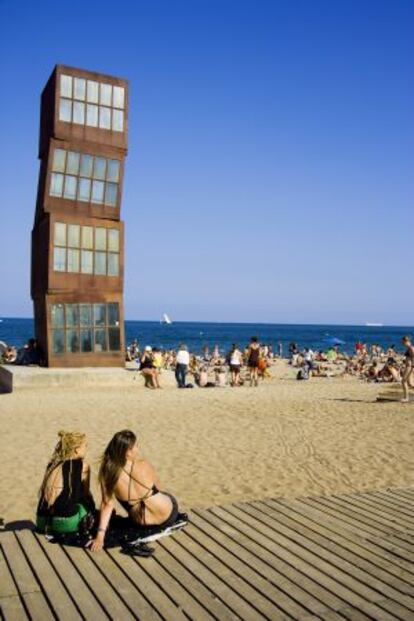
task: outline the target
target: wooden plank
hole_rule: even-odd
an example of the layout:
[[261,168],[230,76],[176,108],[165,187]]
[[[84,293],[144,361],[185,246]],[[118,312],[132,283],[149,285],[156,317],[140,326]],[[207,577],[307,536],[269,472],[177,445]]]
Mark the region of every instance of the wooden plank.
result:
[[28,612],[31,621],[55,621],[57,617],[53,614],[48,602],[42,593],[38,592],[28,592],[23,595],[24,604]]
[[378,505],[382,507],[387,509],[393,516],[395,512],[395,514],[404,519],[411,520],[411,525],[414,515],[414,505],[410,507],[407,503],[401,502],[398,498],[390,496],[390,494],[373,493],[368,495],[367,494],[367,498],[373,506]]
[[[367,547],[377,555],[389,560],[406,571],[413,573],[413,565],[410,561],[395,554],[395,547],[381,539],[381,545],[376,544],[375,534],[364,532],[363,530],[359,531],[353,526],[349,527],[348,519],[340,514],[316,503],[307,498],[295,501],[289,501],[290,506],[295,506],[299,512],[310,517],[317,522],[323,521],[324,525],[327,525],[336,532],[350,540],[359,542],[362,547]],[[284,503],[284,499],[279,499],[278,502]]]
[[132,621],[133,616],[120,597],[107,580],[96,567],[89,557],[89,554],[86,550],[74,547],[66,547],[65,552],[71,560],[99,601],[101,606],[106,612],[109,617],[115,619],[122,619],[122,621]]
[[[240,596],[237,591],[233,590],[232,584],[233,580],[229,579],[225,580],[220,565],[209,552],[202,555],[202,559],[194,554],[193,547],[190,541],[185,541],[184,545],[179,542],[185,537],[181,537],[176,539],[171,538],[168,544],[168,549],[177,561],[181,563],[210,590],[237,615],[242,619],[246,621],[250,620],[253,621],[264,618],[254,606]],[[185,535],[185,531],[181,534]]]
[[397,488],[398,489],[393,489],[387,490],[386,494],[387,493],[393,495],[391,496],[396,496],[402,499],[411,505],[414,505],[414,494],[411,490],[407,489]]
[[10,568],[11,573],[19,591],[21,594],[33,592],[40,592],[41,590],[40,586],[33,573],[27,561],[13,532],[5,532],[0,535],[1,539],[0,539],[2,550]]
[[410,594],[414,594],[414,574],[404,570],[401,565],[397,565],[393,559],[385,558],[379,554],[374,546],[370,545],[364,540],[357,539],[352,540],[341,533],[340,529],[334,530],[331,525],[314,519],[313,518],[297,509],[296,505],[292,506],[292,503],[284,503],[282,499],[281,501],[266,501],[265,504],[274,507],[282,514],[292,519],[293,521],[310,529],[314,532],[327,538],[329,542],[337,542],[346,550],[350,552],[354,555],[356,563],[362,567],[374,572],[379,577],[384,578],[389,575],[390,584],[398,588],[403,593]]
[[[148,573],[148,567],[152,565],[155,559],[154,558],[146,559],[137,559],[126,555],[122,560],[122,569],[128,576],[138,590],[163,619],[167,621],[188,621],[178,606],[177,602],[170,599],[158,583],[151,578]],[[118,557],[119,551],[110,549],[109,554],[115,562],[118,562]]]
[[220,530],[220,521],[205,512],[198,514],[193,509],[192,514],[192,525],[209,537],[209,545],[216,554],[221,554],[227,563],[232,563],[238,573],[242,572],[247,580],[285,612],[295,618],[302,618],[310,614],[316,614],[327,609],[325,605],[291,581],[264,562],[258,557],[241,546],[233,536],[223,534]]
[[[214,618],[226,621],[234,620],[234,613],[220,600],[200,581],[198,576],[194,575],[174,557],[174,546],[171,546],[169,540],[160,541],[160,545],[157,550],[157,562],[178,581],[200,604],[204,609],[209,611]],[[188,609],[184,607],[185,612],[189,613]],[[191,518],[191,524],[193,527],[193,521]]]
[[406,621],[413,621],[414,617],[412,610],[408,610],[402,603],[394,600],[387,600],[389,599],[379,602],[379,605],[387,611],[395,615],[399,619]]
[[[225,508],[237,517],[245,524],[249,524],[260,531],[270,540],[278,543],[296,558],[296,563],[307,571],[316,572],[323,583],[333,589],[350,605],[365,612],[377,614],[378,620],[395,619],[392,615],[381,610],[375,605],[375,601],[378,597],[378,593],[372,589],[361,584],[350,575],[338,568],[334,568],[316,554],[307,550],[285,536],[276,532],[270,527],[253,515],[261,512],[245,507],[241,510],[233,505]],[[247,518],[243,513],[249,514]]]
[[353,533],[369,540],[372,538],[385,537],[390,534],[390,531],[383,528],[377,528],[365,522],[358,520],[357,517],[343,507],[336,506],[332,503],[329,503],[328,497],[320,497],[316,499],[303,499],[302,502],[318,509],[325,515],[329,515],[335,518],[340,519],[344,526],[343,527]]
[[4,619],[4,621],[25,621],[30,619],[27,614],[20,598],[17,594],[13,596],[7,596],[0,598],[0,618]]
[[53,567],[55,572],[60,576],[69,592],[75,596],[76,604],[84,618],[91,619],[98,616],[103,620],[109,618],[100,604],[84,581],[81,575],[73,564],[60,545],[50,543],[41,535],[36,535],[37,541]]
[[0,598],[10,597],[17,596],[18,592],[9,569],[6,562],[3,551],[0,546]]
[[33,532],[27,530],[23,531],[17,531],[16,535],[23,549],[30,561],[31,566],[47,598],[52,609],[61,621],[70,621],[81,620],[80,614],[73,600],[65,588],[60,578],[48,560],[35,536]]
[[397,515],[388,508],[380,504],[382,503],[370,500],[368,495],[365,497],[358,495],[348,496],[340,496],[334,495],[329,498],[336,501],[339,500],[350,508],[365,517],[366,516],[370,519],[374,518],[385,526],[405,533],[408,532],[414,535],[414,529],[412,526],[412,518]]
[[[284,621],[292,617],[280,608],[274,597],[269,597],[270,593],[269,584],[265,584],[266,595],[263,591],[264,580],[260,581],[260,577],[254,573],[253,585],[251,581],[252,575],[249,575],[249,569],[236,558],[217,545],[202,531],[193,528],[186,530],[186,538],[181,537],[180,542],[194,557],[205,560],[207,555],[209,568],[213,570],[218,576],[244,600],[251,602],[255,609],[266,618],[276,621]],[[210,562],[212,556],[214,560],[214,567]],[[304,614],[310,614],[306,610]]]
[[[273,520],[274,528],[286,536],[294,538],[296,542],[305,548],[316,553],[323,559],[332,564],[332,566],[347,572],[360,583],[367,586],[377,592],[380,599],[384,596],[403,602],[414,612],[414,599],[402,591],[396,588],[389,573],[383,572],[377,567],[361,560],[358,556],[343,548],[340,543],[318,533],[281,514],[264,503],[254,503],[255,507]],[[401,583],[406,590],[409,585]],[[271,524],[267,519],[266,524]]]
[[324,583],[324,576],[310,566],[297,563],[298,559],[281,546],[264,535],[257,529],[247,524],[242,524],[239,519],[222,507],[215,507],[210,510],[211,514],[217,518],[223,525],[228,524],[238,531],[237,541],[246,548],[260,553],[261,558],[296,584],[312,594],[329,608],[336,611],[347,605],[346,601],[339,596],[335,588],[326,587]]

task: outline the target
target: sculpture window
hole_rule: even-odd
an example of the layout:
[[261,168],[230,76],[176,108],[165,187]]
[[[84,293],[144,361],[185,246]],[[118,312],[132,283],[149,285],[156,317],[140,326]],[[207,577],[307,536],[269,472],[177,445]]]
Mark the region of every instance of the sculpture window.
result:
[[117,86],[62,74],[60,78],[60,97],[59,120],[65,122],[71,122],[77,124],[120,132],[124,131],[125,88]]
[[50,180],[49,195],[55,197],[94,203],[113,207],[117,204],[120,175],[120,161],[92,155],[55,148],[53,154],[52,170]]
[[51,304],[52,336],[52,346],[54,354],[120,351],[120,330],[119,303],[75,303],[73,304]]
[[114,228],[84,226],[55,222],[53,240],[53,271],[119,277],[119,263],[120,245],[119,230]]

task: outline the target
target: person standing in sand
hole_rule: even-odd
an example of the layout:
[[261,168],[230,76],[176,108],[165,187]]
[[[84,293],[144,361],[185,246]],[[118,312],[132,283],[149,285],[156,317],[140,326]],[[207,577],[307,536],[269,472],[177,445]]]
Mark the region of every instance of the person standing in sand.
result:
[[180,344],[179,349],[177,353],[176,362],[175,377],[177,382],[178,388],[186,388],[186,377],[188,369],[190,362],[190,357],[187,346],[184,344]]
[[400,401],[405,403],[409,401],[409,388],[414,389],[414,347],[410,336],[405,335],[402,340],[403,344],[406,346],[405,359],[405,364],[402,371],[402,380],[401,380],[403,391],[403,397]]
[[249,369],[250,377],[250,386],[258,386],[258,373],[259,367],[260,349],[260,345],[257,338],[255,336],[251,338],[251,341],[246,353],[247,361],[247,365]]

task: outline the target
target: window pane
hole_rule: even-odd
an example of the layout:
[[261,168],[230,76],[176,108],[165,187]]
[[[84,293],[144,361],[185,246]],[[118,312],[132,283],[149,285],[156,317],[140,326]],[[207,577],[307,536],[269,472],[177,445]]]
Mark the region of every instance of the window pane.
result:
[[119,307],[118,303],[110,303],[107,305],[108,317],[108,325],[113,326],[119,326]]
[[60,197],[62,196],[63,188],[63,183],[64,177],[62,174],[56,173],[52,173],[51,175],[50,192],[49,192],[51,196],[55,196]]
[[59,246],[66,246],[66,224],[64,223],[56,222],[54,226],[54,245]]
[[59,172],[64,173],[65,171],[65,167],[66,151],[61,149],[54,149],[53,161],[52,170],[56,172]]
[[108,249],[112,251],[118,252],[119,250],[119,231],[116,229],[109,229],[108,232]]
[[112,351],[119,351],[120,349],[120,332],[119,328],[109,328],[108,330],[109,344],[109,350]]
[[75,123],[83,125],[85,122],[85,104],[80,102],[75,101],[73,104],[73,123]]
[[107,165],[107,181],[115,182],[119,182],[119,178],[120,162],[117,160],[108,160]]
[[66,175],[65,177],[64,192],[64,198],[70,199],[72,200],[76,199],[77,181],[76,177]]
[[57,354],[64,353],[64,330],[53,330],[53,341],[52,343],[53,353]]
[[100,86],[100,104],[107,106],[111,106],[112,104],[112,86],[108,84],[105,84],[101,83]]
[[78,225],[69,224],[68,227],[68,237],[67,244],[68,246],[78,248],[80,245],[80,226]]
[[79,324],[79,306],[76,304],[66,304],[66,327],[77,327]]
[[122,132],[123,130],[123,114],[124,114],[122,110],[113,109],[112,112],[112,130]]
[[119,254],[117,253],[108,253],[108,275],[111,276],[118,276],[119,274]]
[[87,101],[93,103],[98,103],[99,83],[94,81],[88,80],[87,83]]
[[91,352],[92,350],[92,330],[90,329],[81,329],[80,331],[81,351],[84,352]]
[[111,206],[116,206],[117,198],[117,192],[118,184],[114,183],[106,183],[105,196],[105,204]]
[[54,271],[65,272],[66,270],[66,248],[54,247],[54,260],[53,265]]
[[81,272],[85,274],[92,274],[93,272],[93,252],[91,251],[86,250],[82,250],[81,255]]
[[93,163],[93,156],[85,154],[82,154],[81,158],[80,175],[84,177],[92,177]]
[[92,188],[92,196],[91,201],[95,203],[103,203],[104,190],[104,186],[105,184],[101,181],[93,181]]
[[62,121],[67,122],[71,122],[72,108],[72,104],[71,100],[63,99],[60,100],[59,120]]
[[94,349],[96,353],[97,352],[107,351],[107,344],[106,331],[104,330],[96,330],[94,331],[95,335],[95,345]]
[[88,249],[92,249],[93,247],[93,227],[86,226],[82,226],[82,248]]
[[97,127],[98,125],[98,106],[96,105],[88,104],[87,107],[87,119],[86,124],[89,126],[93,127]]
[[106,159],[101,157],[95,157],[94,166],[94,170],[93,177],[94,179],[105,180],[106,163]]
[[78,198],[80,201],[89,202],[90,198],[91,184],[91,180],[87,179],[80,178],[78,184]]
[[95,249],[98,250],[106,250],[106,228],[98,227],[95,230]]
[[124,108],[124,87],[114,86],[113,89],[113,106],[117,108]]
[[76,99],[84,101],[85,100],[86,90],[86,80],[82,78],[74,78],[74,94],[73,98]]
[[79,306],[80,322],[81,328],[82,326],[87,327],[92,325],[92,306],[89,304],[80,304]]
[[79,250],[72,249],[68,249],[67,252],[67,270],[68,272],[77,273],[80,271],[79,268],[79,258],[80,260],[79,253],[80,255]]
[[109,108],[104,107],[100,106],[99,109],[99,126],[100,128],[109,129],[111,128],[111,109]]
[[93,305],[94,309],[94,325],[97,326],[105,326],[106,320],[106,305],[104,304],[95,304]]
[[95,252],[95,266],[94,273],[97,275],[106,275],[106,253],[104,252]]
[[61,97],[65,97],[72,98],[72,77],[67,75],[61,74],[60,79],[60,91]]
[[66,333],[66,351],[69,352],[74,353],[79,352],[80,347],[79,338],[79,334],[78,330],[67,330]]
[[79,171],[79,166],[80,154],[78,153],[69,151],[67,155],[67,161],[66,172],[69,174],[74,175],[78,175]]
[[64,326],[64,308],[63,304],[54,304],[51,309],[52,325],[53,328],[60,328]]

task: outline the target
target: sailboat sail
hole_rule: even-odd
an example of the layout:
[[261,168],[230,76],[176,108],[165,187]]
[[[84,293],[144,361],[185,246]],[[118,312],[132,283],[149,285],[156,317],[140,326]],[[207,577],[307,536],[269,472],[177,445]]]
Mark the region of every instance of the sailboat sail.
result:
[[162,323],[169,324],[173,323],[172,322],[169,316],[165,313],[164,313],[162,317]]

